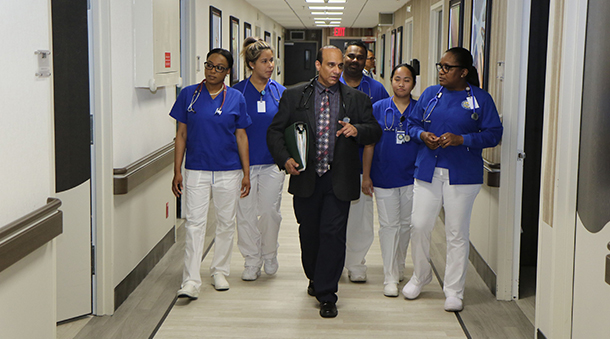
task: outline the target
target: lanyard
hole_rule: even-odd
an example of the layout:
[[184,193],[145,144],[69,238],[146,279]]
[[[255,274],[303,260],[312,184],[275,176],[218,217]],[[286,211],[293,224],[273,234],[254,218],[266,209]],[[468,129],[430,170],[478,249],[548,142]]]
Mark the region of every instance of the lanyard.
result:
[[[202,91],[204,84],[207,80],[205,78],[197,87],[195,91],[192,96],[191,101],[187,109],[187,112],[196,113],[195,109],[193,107],[197,100],[198,100],[199,96]],[[222,114],[222,109],[224,105],[226,98],[226,93],[227,91],[226,86],[223,82],[223,99],[220,107],[216,109],[215,114],[219,114],[218,115]]]
[[[269,87],[269,91],[272,97],[276,102],[276,104],[279,104],[279,100],[280,94],[279,87],[278,89],[277,84],[269,79],[266,87]],[[245,84],[244,88],[242,91],[242,95],[246,96],[245,95],[245,92],[248,84],[250,81],[250,77],[248,77]],[[266,92],[264,88],[260,93],[261,97],[260,96],[260,100],[261,102]],[[276,91],[278,95],[277,99],[276,97],[271,89],[272,84],[276,89]]]

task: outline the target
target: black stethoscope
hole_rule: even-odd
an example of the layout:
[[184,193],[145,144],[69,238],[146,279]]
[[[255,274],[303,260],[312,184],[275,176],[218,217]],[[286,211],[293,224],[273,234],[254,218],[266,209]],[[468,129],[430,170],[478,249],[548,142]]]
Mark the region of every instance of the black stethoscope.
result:
[[[315,77],[311,79],[307,86],[303,89],[301,96],[301,98],[299,101],[299,107],[302,109],[309,109],[309,108],[308,104],[312,95],[315,90],[315,82],[318,78],[318,74]],[[342,107],[343,107],[345,114],[347,114],[347,111],[345,103],[343,99],[343,95],[340,93]],[[344,117],[343,120],[344,122],[349,123],[350,120],[349,117]],[[305,100],[305,93],[310,89],[311,87],[311,89]],[[341,92],[341,87],[339,87],[339,91]]]
[[[269,87],[269,91],[272,97],[276,102],[279,106],[279,97],[281,97],[281,94],[278,87],[276,83],[270,79],[269,79],[266,87]],[[250,77],[246,78],[246,83],[243,90],[242,91],[242,95],[246,96],[245,95],[245,93],[247,86],[247,85],[250,81]],[[272,84],[276,89],[276,91],[278,96],[276,99],[276,97],[271,89]],[[264,89],[260,92],[261,98],[261,102],[263,97],[263,96],[267,93]]]
[[[433,98],[429,101],[424,110],[422,122],[429,123],[431,122],[429,118],[437,104],[442,95],[443,86],[441,86],[438,91]],[[476,100],[472,94],[470,86],[467,86],[465,90],[467,94],[467,101],[472,111],[471,118],[476,121],[479,117],[475,110],[475,104]],[[428,109],[432,104],[432,107],[428,113]]]
[[[194,105],[198,99],[201,92],[206,81],[206,79],[204,79],[197,87],[192,96],[191,101],[187,109],[187,112],[196,113],[195,108],[194,110]],[[219,114],[218,115],[222,114],[222,109],[224,105],[226,98],[226,93],[227,91],[226,86],[223,82],[223,99],[220,107],[216,109],[215,114]]]

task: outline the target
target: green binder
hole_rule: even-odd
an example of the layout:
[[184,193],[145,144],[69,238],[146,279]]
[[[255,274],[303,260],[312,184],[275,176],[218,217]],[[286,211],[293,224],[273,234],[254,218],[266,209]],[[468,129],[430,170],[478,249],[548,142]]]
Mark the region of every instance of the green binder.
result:
[[309,153],[308,145],[308,141],[307,124],[303,122],[296,122],[285,129],[285,143],[288,151],[290,155],[299,165],[298,170],[303,172],[306,168],[308,155]]

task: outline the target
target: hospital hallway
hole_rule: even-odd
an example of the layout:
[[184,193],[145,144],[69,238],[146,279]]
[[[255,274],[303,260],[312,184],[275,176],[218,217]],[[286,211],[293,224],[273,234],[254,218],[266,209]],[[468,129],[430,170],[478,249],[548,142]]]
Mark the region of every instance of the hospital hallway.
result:
[[[431,252],[437,275],[430,284],[426,286],[418,299],[410,301],[403,297],[391,298],[383,296],[383,268],[377,232],[378,224],[375,211],[375,240],[367,256],[367,283],[350,283],[345,270],[339,284],[338,317],[331,319],[321,318],[318,313],[318,302],[306,293],[307,281],[301,265],[297,226],[292,207],[292,196],[286,192],[288,181],[286,181],[282,201],[282,223],[280,232],[278,256],[280,267],[274,277],[263,273],[258,280],[251,282],[242,281],[243,260],[237,246],[236,233],[231,263],[230,290],[222,292],[215,291],[208,273],[213,247],[205,257],[201,269],[203,282],[199,299],[190,301],[186,298],[176,299],[175,295],[180,286],[183,264],[184,226],[178,228],[176,242],[159,263],[112,316],[88,317],[57,326],[57,339],[149,338],[162,339],[202,338],[462,338],[534,338],[534,328],[532,323],[516,303],[496,300],[475,270],[471,262],[467,277],[463,311],[458,314],[444,311],[443,306],[445,298],[437,277],[444,269],[444,228],[439,218],[433,234]],[[404,281],[398,286],[401,290],[413,271],[409,248]]]

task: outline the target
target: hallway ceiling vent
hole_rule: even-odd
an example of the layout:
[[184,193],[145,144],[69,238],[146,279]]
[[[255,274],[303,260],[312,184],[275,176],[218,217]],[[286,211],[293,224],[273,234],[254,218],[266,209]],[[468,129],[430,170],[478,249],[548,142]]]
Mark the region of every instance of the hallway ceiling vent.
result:
[[305,32],[303,31],[290,31],[290,40],[304,40],[305,36]]
[[394,14],[392,13],[379,13],[379,17],[378,24],[380,26],[392,26],[394,23]]

